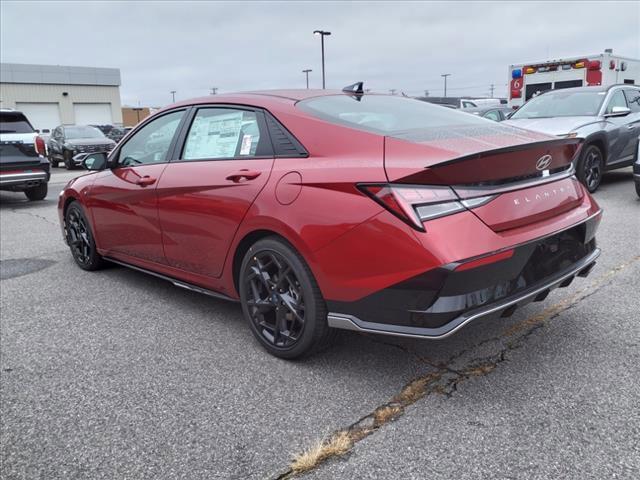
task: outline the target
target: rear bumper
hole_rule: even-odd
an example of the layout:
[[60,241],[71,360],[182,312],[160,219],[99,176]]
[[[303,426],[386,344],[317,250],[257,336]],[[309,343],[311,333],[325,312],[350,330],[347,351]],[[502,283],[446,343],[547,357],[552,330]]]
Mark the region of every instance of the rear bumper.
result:
[[520,307],[532,301],[541,301],[555,288],[568,286],[576,276],[587,276],[601,251],[596,248],[594,235],[600,219],[600,211],[583,222],[568,229],[515,247],[509,250],[510,255],[488,264],[481,262],[474,268],[458,268],[466,263],[454,262],[426,272],[353,302],[328,302],[329,309],[328,322],[331,327],[365,332],[432,339],[445,338],[472,321],[479,319],[511,315]]
[[0,174],[0,188],[2,189],[13,190],[34,187],[49,181],[49,173],[43,170],[40,171],[22,172]]

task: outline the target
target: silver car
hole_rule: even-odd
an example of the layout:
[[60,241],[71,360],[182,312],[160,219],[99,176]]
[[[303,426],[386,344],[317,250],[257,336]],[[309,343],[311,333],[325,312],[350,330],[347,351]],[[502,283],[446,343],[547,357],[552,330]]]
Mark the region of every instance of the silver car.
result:
[[640,133],[640,86],[623,84],[606,87],[582,87],[548,91],[530,100],[514,113],[503,123],[518,127],[558,136],[571,138],[575,137],[584,139],[584,144],[576,165],[576,174],[590,192],[594,192],[600,184],[604,171],[625,167],[633,164],[637,156]]

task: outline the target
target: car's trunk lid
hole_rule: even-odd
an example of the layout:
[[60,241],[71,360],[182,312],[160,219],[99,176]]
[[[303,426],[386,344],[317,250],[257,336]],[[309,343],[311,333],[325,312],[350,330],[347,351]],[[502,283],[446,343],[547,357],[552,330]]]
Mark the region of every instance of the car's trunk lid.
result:
[[[471,209],[481,220],[496,232],[543,220],[575,207],[582,197],[582,189],[569,178],[572,168],[571,164],[581,145],[581,139],[559,139],[536,133],[499,125],[478,126],[474,125],[408,132],[385,137],[385,171],[390,182],[420,185],[448,185],[461,197],[465,199],[495,195],[494,199],[486,205]],[[563,182],[561,186],[553,188],[556,178]]]

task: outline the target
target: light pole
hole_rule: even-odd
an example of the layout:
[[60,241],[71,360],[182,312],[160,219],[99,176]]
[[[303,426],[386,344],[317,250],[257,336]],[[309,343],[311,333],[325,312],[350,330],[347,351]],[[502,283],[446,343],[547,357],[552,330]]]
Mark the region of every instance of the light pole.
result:
[[301,72],[306,74],[306,88],[309,89],[309,73],[312,72],[312,69],[306,69],[302,70],[303,71]]
[[174,90],[169,92],[172,94],[172,103],[175,103],[175,95],[176,91]]
[[325,89],[325,65],[324,44],[324,37],[332,34],[328,31],[319,30],[315,30],[313,35],[319,35],[321,38],[322,63],[322,88]]
[[452,74],[448,73],[446,74],[441,74],[441,78],[442,76],[444,79],[444,97],[448,96],[447,95],[447,77],[451,75]]

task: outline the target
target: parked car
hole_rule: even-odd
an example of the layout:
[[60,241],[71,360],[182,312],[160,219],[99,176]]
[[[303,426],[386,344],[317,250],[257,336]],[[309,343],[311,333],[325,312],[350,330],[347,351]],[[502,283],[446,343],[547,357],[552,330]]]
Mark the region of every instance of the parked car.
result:
[[49,138],[51,134],[51,130],[47,128],[41,130],[35,129],[35,131],[43,140],[45,142],[45,146],[47,145]]
[[122,127],[117,126],[113,125],[89,125],[98,129],[108,138],[112,140],[117,143],[127,134],[126,130]]
[[209,96],[172,105],[144,120],[109,154],[89,154],[84,166],[94,172],[71,181],[60,195],[58,207],[63,234],[78,267],[94,271],[108,261],[145,271],[187,289],[239,302],[244,316],[260,345],[276,356],[292,358],[307,354],[327,342],[335,328],[436,340],[448,336],[473,320],[509,315],[528,302],[544,299],[553,288],[567,286],[575,276],[587,276],[599,253],[594,236],[602,215],[599,206],[574,177],[571,163],[582,142],[578,139],[560,139],[487,121],[471,115],[403,97],[364,94],[361,83],[344,92],[324,90],[295,90]]
[[508,102],[506,99],[498,98],[470,98],[469,100],[473,101],[478,107],[502,106],[506,106]]
[[50,166],[45,156],[45,143],[37,134],[31,124],[22,112],[8,109],[0,109],[0,190],[23,192],[30,201],[43,200],[48,194],[48,183],[50,176]]
[[512,114],[514,111],[511,107],[501,106],[497,106],[493,105],[491,106],[487,106],[474,108],[470,108],[462,109],[462,111],[468,113],[492,120],[499,122],[506,120],[508,115]]
[[128,133],[124,128],[116,126],[114,126],[106,135],[107,137],[117,143]]
[[422,101],[435,104],[452,108],[474,108],[478,106],[475,102],[469,99],[461,97],[437,97],[428,96],[424,97],[416,97],[416,99]]
[[89,153],[104,152],[108,152],[112,150],[116,144],[113,140],[106,138],[100,130],[94,127],[87,125],[64,126],[60,125],[54,129],[49,139],[48,148],[48,155],[52,166],[57,167],[59,162],[63,162],[66,168],[70,170],[78,166],[81,166],[84,159]]
[[555,135],[564,138],[579,138],[584,140],[582,152],[577,161],[576,169],[578,178],[585,184],[590,192],[594,192],[600,185],[604,171],[631,166],[637,155],[637,145],[640,132],[640,87],[625,84],[606,87],[584,87],[550,91],[533,98],[513,113],[506,123],[510,125]]

